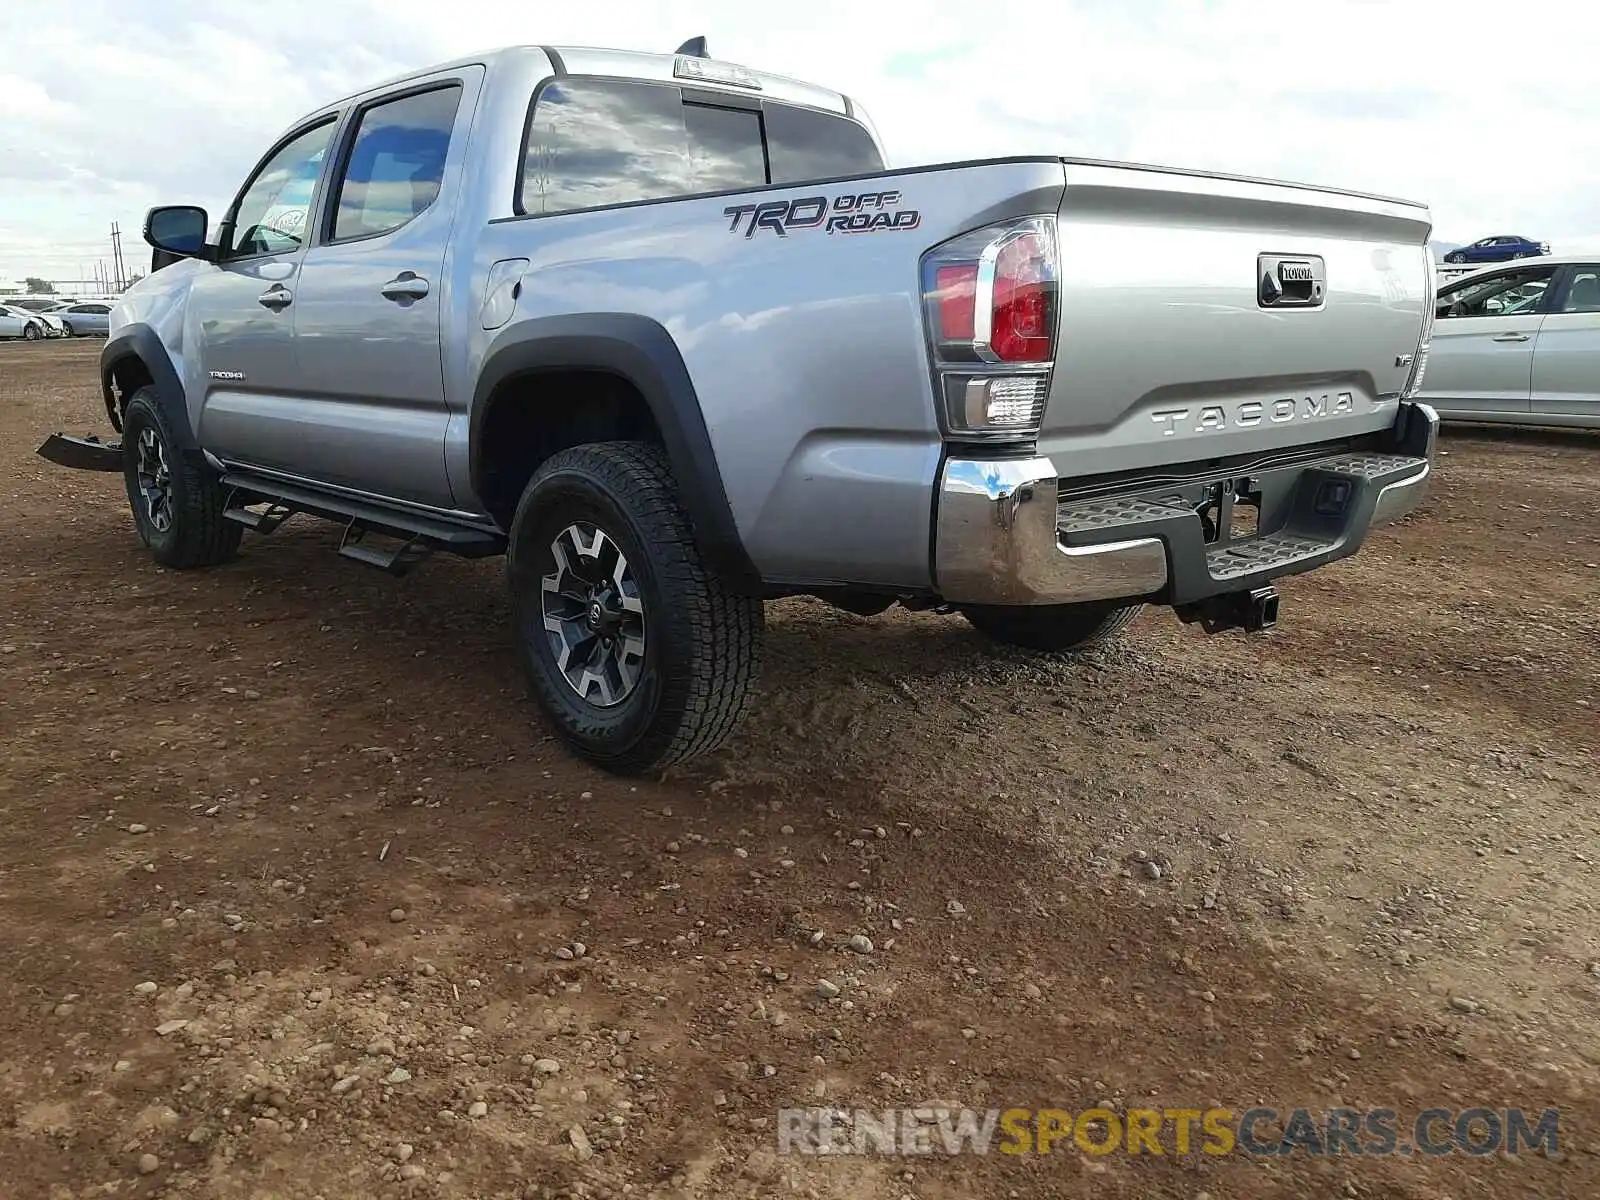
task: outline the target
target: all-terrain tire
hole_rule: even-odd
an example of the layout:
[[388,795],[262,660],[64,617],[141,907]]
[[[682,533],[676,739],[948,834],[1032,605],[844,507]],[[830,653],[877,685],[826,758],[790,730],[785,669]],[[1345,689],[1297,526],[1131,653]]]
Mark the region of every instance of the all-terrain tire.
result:
[[[123,466],[126,489],[138,536],[159,564],[170,568],[185,569],[213,566],[231,560],[237,552],[244,528],[223,516],[228,496],[215,472],[197,456],[183,453],[155,388],[147,386],[133,393],[123,414]],[[141,446],[145,453],[144,464],[159,460],[165,467],[164,478],[141,477]],[[154,503],[147,494],[147,484],[165,483],[165,500]],[[152,446],[158,448],[160,459],[152,459]]]
[[995,641],[1025,649],[1043,652],[1061,652],[1088,648],[1107,641],[1137,617],[1142,608],[1142,604],[1124,605],[1097,603],[1047,606],[965,606],[961,612],[973,626]]
[[[597,765],[620,774],[642,773],[702,755],[720,746],[739,723],[757,674],[764,622],[761,601],[731,591],[704,563],[664,452],[648,443],[619,441],[579,446],[561,451],[542,464],[525,489],[511,525],[507,559],[516,641],[532,694],[570,747]],[[606,555],[597,530],[621,557],[637,604],[643,646],[632,684],[615,687],[611,703],[583,677],[575,684],[557,663],[563,636],[546,630],[547,606],[562,607],[545,593],[544,579],[565,580],[558,543],[572,528]],[[586,568],[603,576],[611,567]],[[569,649],[569,663],[584,658]]]

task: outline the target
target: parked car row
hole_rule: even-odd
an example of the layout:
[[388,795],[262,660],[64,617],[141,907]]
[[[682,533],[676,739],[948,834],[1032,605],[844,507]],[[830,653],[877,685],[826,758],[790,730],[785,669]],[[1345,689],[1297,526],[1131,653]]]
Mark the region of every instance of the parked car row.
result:
[[109,318],[112,302],[107,300],[73,300],[24,297],[15,299],[0,298],[0,338],[21,338],[29,340],[57,337],[88,336],[108,336]]
[[1600,428],[1600,254],[1518,260],[1484,268],[1439,287],[1429,360],[1420,397],[1446,419],[1535,425]]

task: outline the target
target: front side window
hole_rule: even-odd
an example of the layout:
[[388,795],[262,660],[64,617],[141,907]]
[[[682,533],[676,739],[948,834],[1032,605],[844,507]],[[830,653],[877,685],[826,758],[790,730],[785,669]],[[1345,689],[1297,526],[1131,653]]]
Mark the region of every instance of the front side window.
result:
[[1522,315],[1539,310],[1554,272],[1554,268],[1546,267],[1504,273],[1487,280],[1479,280],[1441,293],[1437,315],[1441,318],[1467,318],[1491,316]]
[[848,118],[767,101],[755,105],[686,99],[677,86],[650,82],[568,78],[546,84],[536,99],[525,145],[518,199],[519,213],[544,214],[864,173],[882,169],[882,161],[866,130]]
[[337,188],[332,238],[338,240],[376,236],[401,227],[426,210],[437,199],[462,89],[457,84],[407,96],[368,107],[362,116]]
[[227,248],[230,257],[293,252],[303,244],[306,223],[335,123],[332,118],[295,136],[272,155],[246,187],[236,207]]

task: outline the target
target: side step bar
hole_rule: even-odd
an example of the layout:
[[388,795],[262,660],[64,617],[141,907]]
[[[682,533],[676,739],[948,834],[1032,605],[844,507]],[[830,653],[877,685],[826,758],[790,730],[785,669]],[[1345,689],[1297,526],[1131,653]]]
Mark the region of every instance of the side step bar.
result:
[[[236,471],[223,474],[220,483],[231,490],[225,518],[267,535],[299,511],[345,525],[338,552],[343,557],[401,576],[436,550],[471,558],[485,557],[505,553],[505,537],[496,531],[459,524],[305,486]],[[372,544],[366,540],[370,536],[398,539],[401,545],[393,549]],[[263,511],[253,510],[250,505],[267,505]]]
[[39,455],[52,462],[67,468],[108,472],[120,472],[124,469],[121,441],[102,441],[96,436],[78,437],[57,433],[49,436],[37,451]]
[[269,501],[264,512],[258,512],[252,509],[237,506],[236,501],[237,493],[230,493],[230,505],[224,512],[224,517],[263,535],[269,534],[275,530],[297,510],[293,507],[276,501]]

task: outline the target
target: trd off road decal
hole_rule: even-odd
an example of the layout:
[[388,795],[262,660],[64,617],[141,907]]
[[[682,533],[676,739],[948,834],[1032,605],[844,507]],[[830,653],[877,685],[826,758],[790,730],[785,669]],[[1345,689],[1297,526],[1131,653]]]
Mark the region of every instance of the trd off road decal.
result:
[[759,230],[769,230],[783,237],[796,230],[823,228],[829,234],[853,234],[915,229],[921,224],[918,210],[899,208],[901,194],[897,191],[876,191],[841,195],[831,198],[822,196],[731,206],[724,209],[724,215],[730,219],[729,233],[743,232],[745,239],[753,238]]

